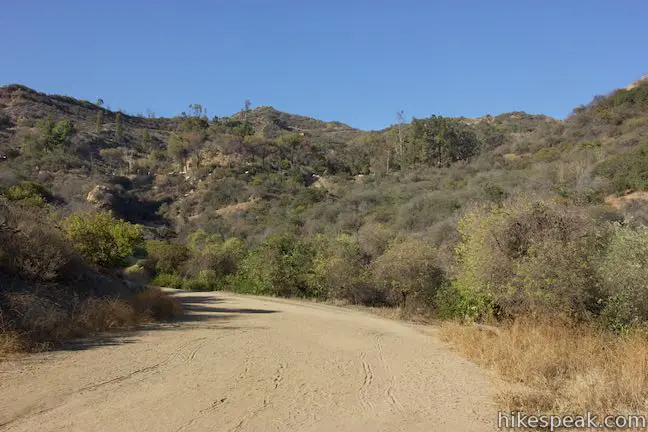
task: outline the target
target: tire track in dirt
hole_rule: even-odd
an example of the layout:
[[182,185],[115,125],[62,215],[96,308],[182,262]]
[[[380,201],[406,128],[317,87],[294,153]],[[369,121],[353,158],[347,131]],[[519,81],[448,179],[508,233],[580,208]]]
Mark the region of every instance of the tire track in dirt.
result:
[[387,397],[388,401],[393,408],[400,412],[404,411],[403,407],[398,398],[395,391],[396,382],[395,381],[395,377],[390,366],[389,362],[385,360],[383,347],[380,339],[382,335],[378,334],[376,336],[376,343],[378,351],[378,356],[380,361],[388,376],[389,383],[385,393]]
[[361,363],[362,367],[363,381],[358,393],[359,393],[359,398],[362,405],[363,409],[367,411],[372,410],[375,408],[372,402],[369,397],[369,391],[372,385],[374,378],[374,373],[370,363],[367,358],[367,353],[363,351],[360,354]]

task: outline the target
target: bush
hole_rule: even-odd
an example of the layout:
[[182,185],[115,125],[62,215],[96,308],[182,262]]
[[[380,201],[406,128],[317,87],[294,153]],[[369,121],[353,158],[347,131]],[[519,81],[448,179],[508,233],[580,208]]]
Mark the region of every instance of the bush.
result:
[[177,289],[182,289],[184,285],[184,282],[181,276],[174,274],[162,273],[155,276],[151,282],[153,286],[161,287],[165,287]]
[[80,298],[76,295],[69,295],[62,291],[53,290],[34,292],[25,291],[17,292],[0,292],[0,310],[2,310],[2,327],[0,327],[0,353],[11,351],[34,351],[46,349],[67,339],[85,336],[96,333],[119,328],[128,328],[150,320],[166,320],[174,318],[182,314],[182,309],[178,300],[167,295],[157,288],[150,288],[136,294],[131,298],[107,297],[92,297]]
[[182,315],[182,308],[179,300],[168,295],[158,288],[151,287],[137,294],[131,303],[136,314],[140,316],[147,317],[157,320],[170,320]]
[[602,312],[602,318],[607,325],[618,332],[648,320],[648,227],[640,226],[635,229],[615,223],[610,241],[598,270],[602,278],[605,298],[605,307]]
[[309,272],[312,264],[313,250],[304,242],[291,234],[272,234],[264,240],[262,244],[251,252],[242,263],[241,272],[243,277],[248,280],[255,293],[275,295],[287,297],[294,296],[306,297],[313,295],[307,282]]
[[7,129],[11,127],[12,127],[13,123],[10,117],[2,112],[0,112],[0,130]]
[[74,247],[89,261],[100,267],[113,267],[124,264],[126,258],[134,253],[135,248],[143,242],[141,227],[127,222],[115,219],[107,211],[82,215],[72,215],[64,221],[63,226]]
[[324,236],[318,236],[312,244],[315,254],[313,265],[308,282],[310,289],[311,295],[321,298],[334,298],[343,299],[356,304],[374,304],[382,302],[382,296],[377,294],[375,289],[370,285],[366,265],[366,259],[357,240],[352,236],[344,234],[328,241]]
[[123,273],[125,278],[135,284],[140,285],[146,285],[150,281],[151,277],[148,271],[143,265],[139,264],[135,264],[124,269]]
[[9,201],[20,201],[30,205],[39,205],[51,198],[51,194],[42,186],[37,183],[29,181],[24,181],[16,185],[9,187],[3,194]]
[[241,240],[237,238],[230,238],[223,242],[219,239],[211,238],[207,240],[197,240],[198,237],[193,236],[194,247],[191,252],[191,257],[187,262],[185,266],[185,273],[192,277],[196,277],[201,272],[207,270],[214,273],[216,278],[221,278],[236,273],[242,260],[246,254],[246,250],[245,246]]
[[69,242],[61,231],[55,228],[56,224],[51,215],[44,209],[16,203],[4,202],[0,200],[0,269],[4,274],[26,280],[41,282],[51,282],[76,279],[84,269],[84,265],[74,252]]
[[184,245],[157,240],[150,240],[145,242],[145,248],[150,261],[150,266],[159,274],[179,274],[182,270],[186,262],[190,256],[189,248]]
[[383,225],[375,223],[370,223],[362,226],[358,232],[358,241],[363,253],[372,258],[376,258],[384,253],[393,237],[394,233],[390,229]]
[[391,244],[385,252],[373,262],[371,267],[374,284],[385,289],[391,302],[403,306],[411,306],[415,304],[422,306],[431,306],[436,292],[443,284],[445,280],[444,273],[436,263],[436,249],[430,244],[414,238],[408,238]]
[[448,297],[456,297],[455,313],[480,318],[495,315],[517,316],[535,313],[576,317],[583,317],[597,311],[598,287],[595,264],[601,245],[591,220],[576,208],[558,205],[554,203],[524,199],[519,199],[498,207],[477,209],[467,214],[461,221],[459,227],[462,241],[458,247],[458,267],[452,290],[444,292]]
[[639,148],[628,153],[610,158],[598,165],[595,170],[596,174],[604,176],[611,180],[614,192],[621,193],[629,189],[648,189],[648,145],[644,145]]

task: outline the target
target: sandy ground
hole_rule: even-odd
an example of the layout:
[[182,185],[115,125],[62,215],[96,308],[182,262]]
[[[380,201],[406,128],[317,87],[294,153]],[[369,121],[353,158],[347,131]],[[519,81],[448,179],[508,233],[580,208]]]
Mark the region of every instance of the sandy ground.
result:
[[121,333],[103,339],[77,342],[55,352],[25,356],[0,363],[0,430],[15,431],[427,431],[495,431],[496,408],[493,402],[495,387],[476,366],[456,355],[439,341],[434,328],[383,319],[357,311],[310,303],[217,293],[178,293],[189,313],[183,321],[127,334]]

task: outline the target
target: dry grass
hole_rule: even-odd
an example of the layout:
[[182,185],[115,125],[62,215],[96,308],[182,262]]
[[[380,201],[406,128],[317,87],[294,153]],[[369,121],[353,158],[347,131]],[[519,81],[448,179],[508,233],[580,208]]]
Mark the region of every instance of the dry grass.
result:
[[160,288],[155,287],[151,287],[146,290],[141,292],[133,299],[132,304],[136,315],[142,317],[147,317],[154,320],[169,320],[182,315],[182,307],[179,300],[163,292]]
[[568,413],[590,411],[609,413],[648,413],[648,337],[640,331],[621,337],[594,328],[520,321],[494,332],[455,323],[445,323],[442,327],[442,335],[460,351],[478,363],[496,370],[503,378],[521,385],[518,390],[508,391],[500,396],[504,409],[532,412]]
[[39,351],[50,349],[53,345],[72,338],[86,336],[112,330],[133,328],[145,322],[169,320],[182,315],[182,309],[179,301],[167,295],[158,288],[148,288],[129,300],[114,298],[89,298],[83,301],[62,306],[44,297],[32,293],[8,294],[5,302],[0,309],[0,355],[26,351]]

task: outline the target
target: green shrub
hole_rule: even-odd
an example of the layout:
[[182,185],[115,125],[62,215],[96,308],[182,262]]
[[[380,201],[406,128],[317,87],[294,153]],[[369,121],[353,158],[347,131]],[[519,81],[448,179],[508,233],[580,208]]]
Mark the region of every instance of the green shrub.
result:
[[29,181],[24,181],[16,185],[9,187],[3,194],[9,201],[21,201],[27,204],[34,205],[39,205],[43,203],[52,196],[44,187],[37,183]]
[[602,279],[605,298],[605,307],[602,312],[602,318],[606,324],[616,330],[622,330],[644,321],[648,321],[648,227],[642,225],[635,229],[615,223],[613,227],[613,233],[598,270]]
[[73,215],[64,220],[63,227],[68,237],[77,251],[88,260],[96,265],[103,267],[113,267],[122,265],[127,257],[133,255],[135,248],[143,242],[141,227],[127,222],[115,219],[107,212],[99,212],[80,215]]
[[501,207],[479,208],[467,214],[460,222],[459,229],[462,239],[458,247],[458,264],[451,294],[457,296],[462,305],[455,310],[463,315],[479,318],[495,315],[517,316],[536,313],[546,315],[580,317],[596,312],[599,286],[594,264],[598,258],[597,254],[601,248],[597,234],[590,219],[576,208],[558,205],[554,203],[522,198],[505,204]]
[[357,239],[349,235],[343,234],[331,240],[319,235],[311,245],[315,254],[311,271],[308,282],[311,295],[321,298],[329,297],[343,299],[356,304],[371,304],[378,303],[380,299],[376,298],[375,291],[371,285],[367,273],[365,258]]
[[184,266],[190,255],[189,249],[184,245],[158,240],[150,240],[145,242],[145,248],[148,256],[156,272],[162,274],[176,274],[180,273]]
[[175,274],[162,273],[155,276],[150,283],[154,286],[163,287],[173,288],[178,289],[182,289],[184,284],[183,278]]
[[604,176],[611,180],[614,191],[620,193],[630,189],[648,189],[648,145],[642,145],[641,147],[624,154],[610,158],[598,165],[595,170],[596,174]]
[[123,273],[126,279],[137,285],[146,285],[150,279],[150,275],[146,268],[140,264],[134,264],[124,269]]
[[307,297],[312,295],[307,282],[308,276],[312,263],[313,251],[307,244],[293,235],[287,234],[270,234],[260,246],[250,252],[243,262],[241,268],[241,273],[254,288],[255,293],[275,295],[288,297],[293,296]]

